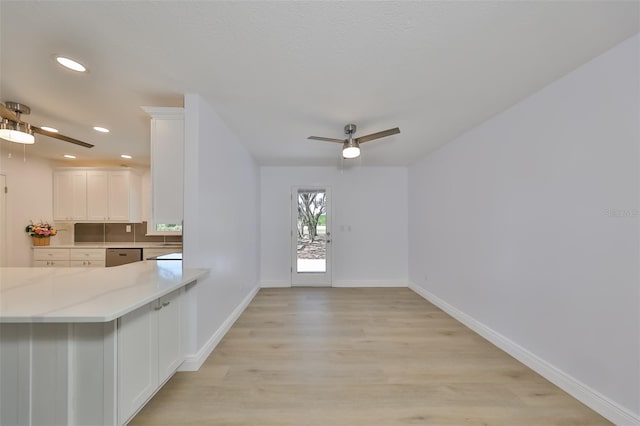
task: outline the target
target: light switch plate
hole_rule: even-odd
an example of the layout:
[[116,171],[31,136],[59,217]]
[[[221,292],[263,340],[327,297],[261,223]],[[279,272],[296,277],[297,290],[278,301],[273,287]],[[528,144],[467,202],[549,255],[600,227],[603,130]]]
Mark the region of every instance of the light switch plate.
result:
[[126,225],[126,232],[129,233],[131,232],[131,225]]

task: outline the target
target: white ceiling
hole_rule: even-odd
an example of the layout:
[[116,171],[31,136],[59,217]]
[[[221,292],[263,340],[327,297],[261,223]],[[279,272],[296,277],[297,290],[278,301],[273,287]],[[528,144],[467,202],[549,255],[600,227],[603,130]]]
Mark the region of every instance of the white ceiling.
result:
[[[26,154],[59,157],[64,153],[77,153],[77,165],[101,159],[121,164],[120,153],[129,153],[140,163],[148,162],[148,119],[139,106],[182,106],[184,93],[198,93],[205,97],[262,165],[334,165],[340,160],[340,145],[306,140],[311,135],[342,138],[344,125],[352,121],[358,125],[357,136],[399,126],[402,134],[364,144],[362,159],[352,160],[365,165],[407,165],[640,31],[639,1],[566,2],[538,1],[311,2],[59,1],[0,1],[0,101],[19,101],[32,107],[32,114],[23,118],[35,125],[53,125],[66,135],[96,144],[91,151],[39,135]],[[51,60],[56,52],[81,60],[91,71],[85,76],[64,70]],[[97,124],[112,129],[107,136],[90,129]],[[4,141],[4,145],[22,154],[22,148]]]

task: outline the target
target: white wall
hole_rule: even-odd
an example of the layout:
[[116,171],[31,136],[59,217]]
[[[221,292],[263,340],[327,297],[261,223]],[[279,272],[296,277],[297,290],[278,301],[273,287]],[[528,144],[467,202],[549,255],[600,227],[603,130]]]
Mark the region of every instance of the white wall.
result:
[[260,257],[260,279],[263,286],[289,286],[291,261],[291,206],[290,195],[293,186],[320,186],[327,185],[331,188],[333,221],[332,238],[333,262],[333,285],[407,285],[408,275],[407,252],[408,248],[407,225],[407,169],[399,167],[354,167],[341,170],[334,167],[260,167],[261,180],[260,199],[261,210],[260,221],[261,242]]
[[640,134],[639,39],[637,35],[466,134],[409,168],[410,276],[411,282],[499,333],[584,384],[635,415],[640,414],[639,291],[639,148]]
[[259,235],[258,230],[259,198],[259,170],[253,158],[210,106],[198,94],[185,95],[185,172],[183,249],[185,266],[207,268],[211,273],[189,291],[188,310],[196,324],[188,338],[188,351],[192,354],[203,349],[232,313],[258,286]]
[[29,146],[25,158],[22,145],[5,142],[0,142],[0,174],[5,174],[8,188],[7,201],[7,242],[6,265],[10,267],[22,267],[31,266],[32,252],[32,241],[25,232],[25,228],[31,220],[35,222],[46,221],[51,223],[53,219],[52,194],[53,187],[52,178],[52,167],[50,162],[41,158],[29,154]]

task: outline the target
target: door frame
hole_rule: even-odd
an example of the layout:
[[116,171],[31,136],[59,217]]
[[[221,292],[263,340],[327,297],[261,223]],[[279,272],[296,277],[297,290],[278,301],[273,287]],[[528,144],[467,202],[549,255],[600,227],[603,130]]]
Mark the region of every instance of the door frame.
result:
[[[327,185],[323,186],[315,185],[303,185],[292,187],[290,200],[291,200],[290,210],[291,214],[290,227],[291,243],[291,269],[291,278],[290,282],[292,287],[299,286],[307,286],[328,287],[332,287],[332,254],[331,231],[332,202],[331,187]],[[297,273],[297,222],[298,218],[297,201],[297,195],[300,190],[319,191],[324,191],[326,199],[326,231],[327,235],[326,250],[326,268],[324,273],[316,272]]]
[[0,173],[0,267],[6,267],[8,259],[7,260],[8,241],[7,236],[8,224],[7,226],[8,218],[8,198],[4,188],[7,187],[7,175],[3,173]]

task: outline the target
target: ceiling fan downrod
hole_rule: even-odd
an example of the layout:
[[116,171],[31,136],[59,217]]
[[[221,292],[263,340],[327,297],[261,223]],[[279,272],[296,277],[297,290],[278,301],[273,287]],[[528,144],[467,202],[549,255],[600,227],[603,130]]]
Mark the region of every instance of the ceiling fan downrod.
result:
[[355,134],[357,127],[355,124],[347,124],[346,126],[345,124],[344,130],[345,134],[349,136],[350,137],[354,134]]

